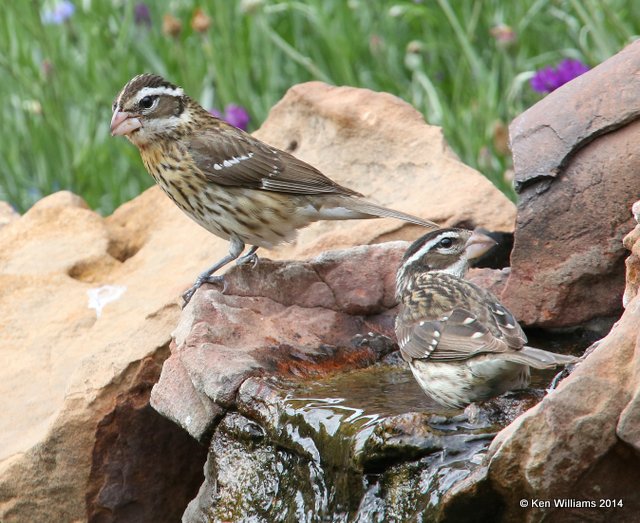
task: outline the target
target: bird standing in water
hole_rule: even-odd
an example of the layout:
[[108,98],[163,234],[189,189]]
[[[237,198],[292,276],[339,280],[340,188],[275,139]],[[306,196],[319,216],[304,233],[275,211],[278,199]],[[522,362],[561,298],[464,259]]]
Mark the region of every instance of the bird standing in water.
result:
[[503,306],[493,294],[464,279],[469,266],[469,260],[483,255],[495,242],[486,235],[461,229],[441,229],[426,234],[414,242],[406,252],[397,275],[396,290],[400,306],[396,322],[396,332],[401,354],[409,364],[415,378],[425,393],[445,407],[463,408],[471,403],[486,400],[512,390],[525,388],[529,384],[530,368],[545,369],[576,362],[576,358],[526,346],[527,338],[512,313]]

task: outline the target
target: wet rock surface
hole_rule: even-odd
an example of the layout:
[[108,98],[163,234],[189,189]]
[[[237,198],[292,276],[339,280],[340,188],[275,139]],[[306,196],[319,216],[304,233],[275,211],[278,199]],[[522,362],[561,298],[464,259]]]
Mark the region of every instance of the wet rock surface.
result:
[[[183,518],[184,522],[245,521],[345,521],[378,522],[440,519],[443,515],[443,498],[453,485],[470,477],[480,466],[491,441],[497,431],[539,399],[535,392],[511,398],[505,397],[480,408],[480,419],[471,420],[468,414],[456,410],[444,411],[428,399],[416,384],[407,368],[392,358],[387,362],[318,380],[290,381],[261,377],[247,379],[239,389],[237,408],[224,416],[214,432],[205,469],[206,479],[197,498],[192,501]],[[447,506],[448,511],[455,513],[457,509]]]
[[621,299],[624,287],[624,260],[627,255],[620,240],[634,227],[628,211],[640,193],[640,156],[637,145],[637,136],[640,129],[640,79],[637,74],[640,63],[640,42],[635,42],[615,56],[547,96],[513,121],[510,127],[511,144],[514,160],[516,190],[519,196],[514,248],[511,257],[511,274],[502,297],[506,304],[523,324],[542,327],[571,327],[598,318],[618,318],[621,312]]

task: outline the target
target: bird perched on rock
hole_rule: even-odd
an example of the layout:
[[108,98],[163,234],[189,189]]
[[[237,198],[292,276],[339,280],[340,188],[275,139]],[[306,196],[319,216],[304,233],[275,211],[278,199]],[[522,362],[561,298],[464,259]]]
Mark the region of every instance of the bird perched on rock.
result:
[[[111,135],[124,135],[138,148],[146,169],[169,197],[191,218],[213,234],[230,241],[229,253],[198,277],[193,287],[183,295],[186,304],[203,282],[221,282],[221,277],[212,274],[235,259],[239,263],[257,262],[256,250],[260,247],[271,248],[279,244],[293,240],[297,231],[315,221],[392,217],[430,228],[438,228],[435,223],[378,205],[364,199],[361,194],[335,183],[312,166],[287,153],[265,143],[211,115],[179,87],[154,74],[143,74],[130,79],[114,100],[111,127]],[[253,246],[240,258],[246,244]]]
[[409,364],[414,376],[424,392],[444,406],[462,408],[472,403],[489,399],[510,390],[525,388],[529,383],[530,367],[545,369],[578,361],[575,357],[551,353],[525,345],[528,339],[511,312],[504,307],[493,294],[464,279],[470,260],[485,253],[495,242],[486,235],[461,229],[441,229],[426,234],[411,245],[404,255],[402,264],[397,274],[396,291],[400,306],[395,327],[401,354]]

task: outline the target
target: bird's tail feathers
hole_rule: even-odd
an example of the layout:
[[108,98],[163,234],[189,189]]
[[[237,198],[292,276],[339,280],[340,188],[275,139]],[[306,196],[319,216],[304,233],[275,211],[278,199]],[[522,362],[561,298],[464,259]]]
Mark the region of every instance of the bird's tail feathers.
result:
[[524,364],[537,369],[546,369],[578,362],[578,358],[568,355],[554,353],[531,347],[525,345],[521,350],[502,354],[504,358],[514,362]]
[[[341,208],[344,212],[344,219],[359,218],[376,218],[380,217],[385,218],[393,218],[433,229],[440,229],[439,225],[431,221],[427,220],[399,211],[378,205],[363,199],[358,199],[351,197],[346,203],[345,208]],[[339,208],[322,209],[321,214],[326,213],[330,214],[331,219],[337,219]]]

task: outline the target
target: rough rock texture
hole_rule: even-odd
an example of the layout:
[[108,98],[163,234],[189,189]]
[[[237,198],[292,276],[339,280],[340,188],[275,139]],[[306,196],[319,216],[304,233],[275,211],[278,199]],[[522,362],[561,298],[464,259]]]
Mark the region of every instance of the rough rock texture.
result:
[[[444,505],[453,507],[463,501],[471,512],[482,509],[489,501],[501,509],[494,521],[635,521],[640,511],[640,498],[635,487],[640,480],[640,297],[630,291],[625,312],[609,334],[595,346],[559,388],[501,432],[492,443],[484,468],[454,488],[447,496]],[[564,499],[595,502],[595,507],[556,508],[553,501]],[[625,239],[627,247],[637,251],[640,225]],[[640,268],[637,255],[632,255],[627,266],[629,274],[637,275]],[[550,507],[533,507],[532,500],[550,501]],[[520,499],[526,499],[530,506],[521,508]]]
[[180,425],[197,439],[204,439],[225,408],[235,407],[237,391],[247,378],[254,375],[307,376],[373,364],[380,356],[370,345],[349,343],[355,336],[372,330],[389,335],[393,334],[393,315],[388,312],[395,304],[395,275],[405,243],[392,242],[326,253],[307,263],[262,261],[255,269],[248,266],[235,267],[226,273],[226,294],[210,287],[197,293],[184,312],[174,334],[170,357],[151,396],[154,408]]
[[[638,343],[638,326],[640,322],[640,299],[636,298],[629,304],[622,318],[597,348],[556,391],[501,432],[491,445],[488,467],[464,488],[458,487],[447,502],[465,499],[471,511],[486,506],[488,500],[503,508],[496,521],[568,521],[632,521],[640,511],[640,499],[634,486],[640,481],[640,421],[639,410],[640,400],[637,382],[640,347]],[[553,502],[564,498],[597,503],[596,507],[555,508]],[[600,499],[621,501],[623,506],[600,507]],[[531,507],[533,499],[550,501],[551,507]],[[490,496],[474,496],[473,491],[491,492]],[[526,509],[521,507],[520,499],[525,499],[531,504]]]
[[[631,253],[625,262],[626,270],[626,285],[623,298],[623,305],[626,306],[637,295],[640,288],[640,225],[637,225],[623,240],[624,245]],[[637,223],[640,223],[640,201],[637,201],[632,208],[632,213]]]
[[[64,191],[45,198],[0,232],[0,329],[2,333],[2,363],[0,373],[0,518],[3,522],[95,520],[139,521],[138,514],[164,514],[171,521],[176,512],[165,501],[184,506],[201,480],[201,464],[204,448],[148,407],[150,389],[167,354],[170,333],[180,313],[175,298],[198,269],[198,260],[186,260],[175,247],[175,237],[185,238],[185,245],[205,257],[205,235],[189,237],[190,223],[169,205],[161,214],[153,190],[126,205],[106,220],[90,210],[80,198]],[[120,299],[104,306],[99,319],[89,305],[88,290],[109,284],[127,288]],[[155,459],[151,447],[132,461],[125,449],[140,448],[141,438],[156,442],[158,448],[170,444],[176,457],[190,456],[172,471],[170,455]],[[162,479],[145,486],[143,480],[156,467],[162,468]],[[121,238],[123,230],[128,230],[127,249]],[[149,229],[146,217],[154,216],[153,227]],[[153,430],[153,438],[142,434],[143,430]]]
[[161,363],[160,358],[147,357],[140,363],[129,390],[121,392],[116,399],[115,408],[99,422],[96,431],[86,498],[88,521],[94,523],[117,522],[143,522],[178,521],[184,511],[184,502],[192,497],[203,479],[198,468],[206,453],[205,447],[199,447],[184,437],[184,433],[168,420],[160,416],[149,406],[149,395],[152,387],[159,377]]
[[[155,187],[104,219],[89,209],[80,197],[62,191],[40,201],[21,217],[0,209],[0,327],[3,353],[0,374],[0,520],[8,522],[41,522],[91,519],[96,521],[154,519],[160,514],[173,522],[177,506],[188,501],[188,484],[201,476],[202,449],[182,430],[165,422],[146,405],[153,372],[167,356],[171,332],[180,316],[179,297],[200,271],[227,252],[228,246],[190,221]],[[438,129],[426,125],[416,111],[396,98],[364,90],[329,87],[314,83],[293,88],[259,133],[261,138],[286,148],[295,137],[298,153],[338,180],[364,192],[374,200],[433,219],[482,225],[491,229],[512,229],[514,206],[476,172],[457,161],[446,146]],[[300,257],[303,252],[319,252],[326,247],[417,236],[423,231],[388,220],[312,226],[305,232],[300,246],[288,247],[277,255]],[[130,466],[123,466],[150,440],[157,449],[171,448],[175,456],[156,456],[151,448]],[[450,188],[468,182],[469,191],[460,191],[462,201],[452,199]],[[220,408],[208,402],[199,405],[208,420]],[[356,290],[349,298],[356,312],[360,306]],[[159,482],[156,467],[162,467],[165,482]],[[483,212],[488,204],[494,212]]]
[[637,146],[640,111],[640,42],[636,42],[609,60],[552,93],[514,120],[510,127],[511,143],[514,159],[516,188],[519,194],[518,213],[510,277],[503,295],[504,301],[524,324],[548,327],[574,326],[595,318],[617,317],[621,311],[621,298],[624,286],[624,259],[626,254],[620,240],[633,228],[627,212],[640,193],[640,152]]

